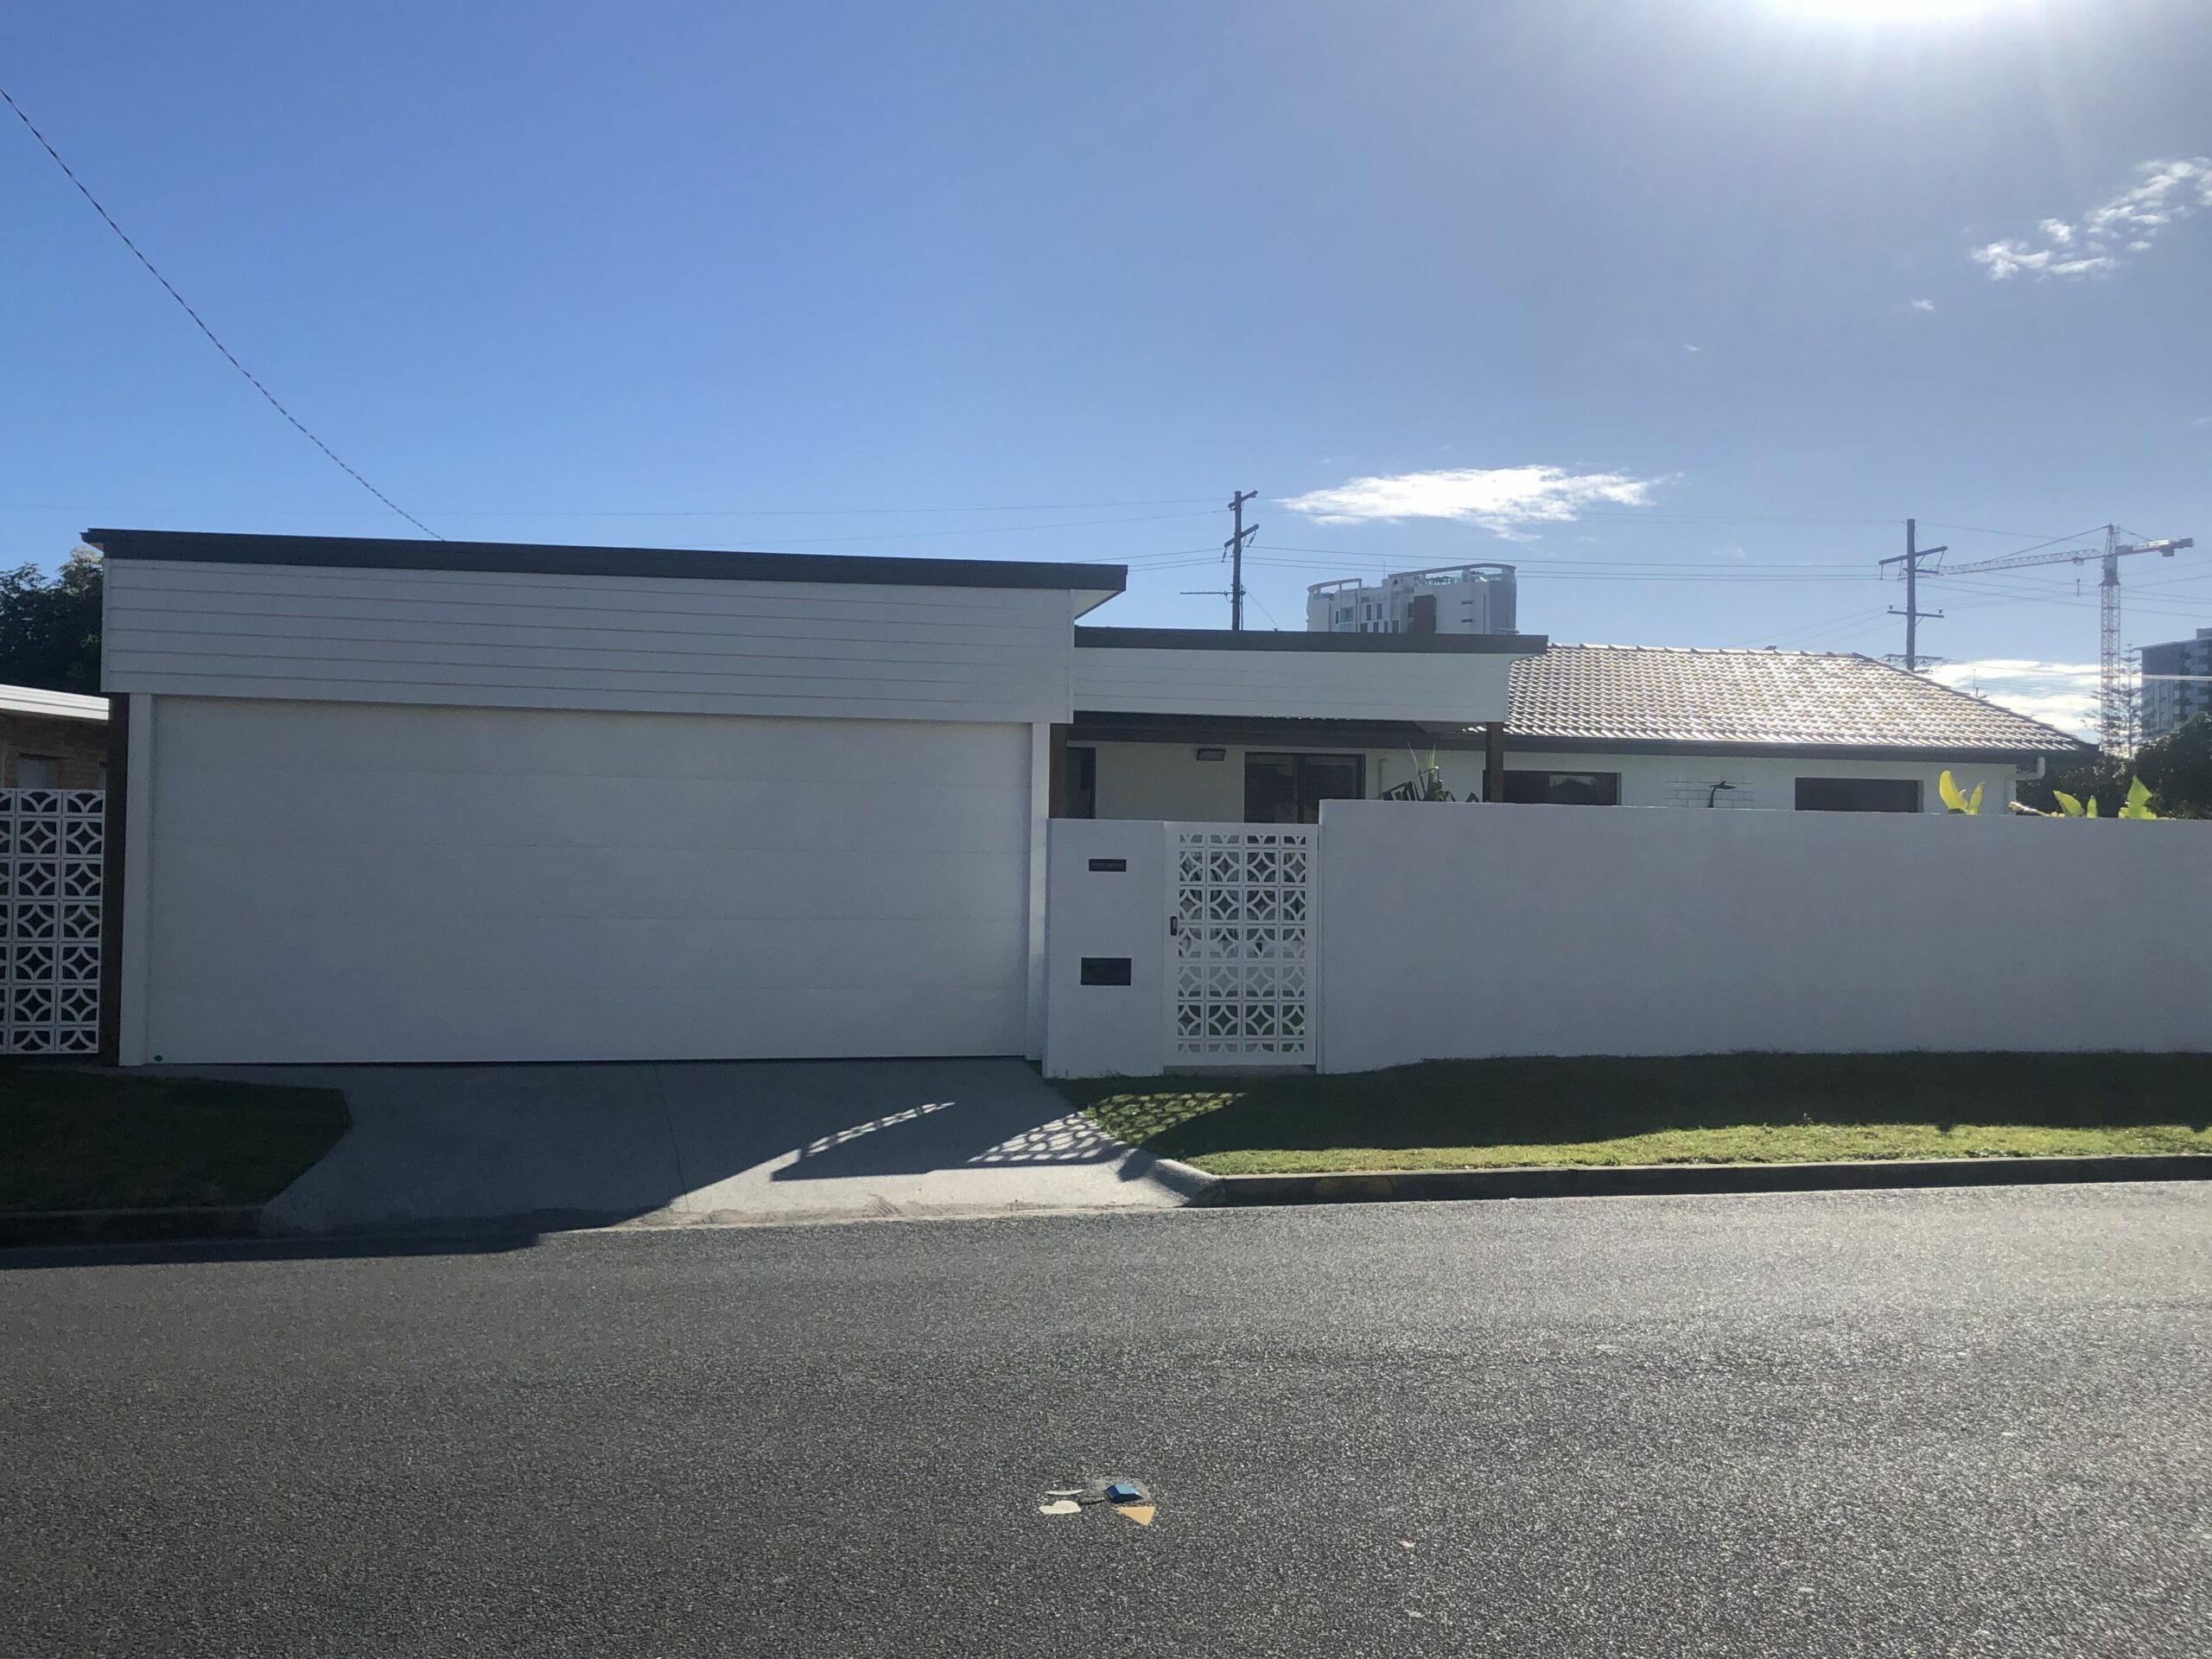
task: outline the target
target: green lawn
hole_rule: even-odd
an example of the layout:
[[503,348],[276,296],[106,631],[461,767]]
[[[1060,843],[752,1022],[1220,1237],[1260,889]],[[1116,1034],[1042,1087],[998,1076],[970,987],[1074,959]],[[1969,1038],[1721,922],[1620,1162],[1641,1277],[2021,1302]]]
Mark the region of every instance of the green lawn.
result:
[[1353,1075],[1060,1081],[1057,1086],[1109,1132],[1149,1150],[1222,1174],[1473,1168],[1520,1166],[1719,1163],[2212,1152],[2212,1054],[1907,1053],[1873,1055],[1742,1054],[1659,1058],[1526,1058],[1429,1063]]
[[70,1071],[0,1062],[0,1212],[101,1208],[146,1208],[258,1203],[275,1195],[323,1155],[345,1131],[350,1120],[342,1095],[336,1090]]

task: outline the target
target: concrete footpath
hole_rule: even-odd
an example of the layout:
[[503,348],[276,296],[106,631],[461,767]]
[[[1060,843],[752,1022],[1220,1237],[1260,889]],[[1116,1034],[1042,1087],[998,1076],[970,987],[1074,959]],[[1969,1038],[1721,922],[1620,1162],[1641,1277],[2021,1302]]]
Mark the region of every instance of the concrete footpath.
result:
[[331,1154],[265,1207],[270,1230],[322,1233],[494,1224],[541,1229],[614,1224],[652,1226],[1169,1207],[1186,1202],[1177,1172],[1100,1134],[1019,1060],[955,1060],[450,1066],[177,1067],[179,1073],[336,1087],[346,1095],[354,1125]]

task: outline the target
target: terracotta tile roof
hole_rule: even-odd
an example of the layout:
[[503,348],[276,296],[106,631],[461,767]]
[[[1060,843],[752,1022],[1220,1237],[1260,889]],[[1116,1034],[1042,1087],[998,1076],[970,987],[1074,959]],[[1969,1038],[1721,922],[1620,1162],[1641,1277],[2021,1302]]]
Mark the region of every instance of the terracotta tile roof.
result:
[[1766,650],[1700,649],[1554,644],[1541,654],[1517,658],[1510,665],[1510,735],[1640,742],[1787,745],[2056,753],[2080,748],[2077,740],[2051,727],[1864,655]]

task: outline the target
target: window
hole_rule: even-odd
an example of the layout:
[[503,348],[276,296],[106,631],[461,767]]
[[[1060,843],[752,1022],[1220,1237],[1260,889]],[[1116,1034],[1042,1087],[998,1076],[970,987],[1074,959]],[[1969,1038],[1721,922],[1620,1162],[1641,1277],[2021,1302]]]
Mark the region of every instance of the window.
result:
[[58,786],[60,762],[55,757],[23,753],[18,755],[16,762],[16,786],[24,789],[52,789]]
[[1903,779],[1799,777],[1796,781],[1796,810],[1802,810],[1916,813],[1922,810],[1921,784],[1916,779]]
[[1508,770],[1505,774],[1504,800],[1509,803],[1618,805],[1619,800],[1619,773]]
[[1247,823],[1317,823],[1321,803],[1332,799],[1359,799],[1363,796],[1363,757],[1359,755],[1330,755],[1252,753],[1245,756],[1244,816]]
[[1096,749],[1092,746],[1068,746],[1064,753],[1062,816],[1071,818],[1091,819],[1096,817]]

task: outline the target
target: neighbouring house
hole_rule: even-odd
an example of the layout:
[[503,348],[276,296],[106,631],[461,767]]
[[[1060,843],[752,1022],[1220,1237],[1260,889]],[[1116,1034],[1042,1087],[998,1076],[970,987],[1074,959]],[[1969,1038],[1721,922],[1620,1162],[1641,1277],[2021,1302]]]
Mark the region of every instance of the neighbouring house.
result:
[[[2046,760],[2080,753],[2085,746],[2059,730],[1867,657],[1841,653],[1529,644],[1528,635],[1365,635],[1378,655],[1450,661],[1454,652],[1487,652],[1506,669],[1509,704],[1502,728],[1373,711],[1358,719],[1289,717],[1289,710],[1243,718],[1167,709],[1183,697],[1171,679],[1158,683],[1136,713],[1122,690],[1084,671],[1090,653],[1077,650],[1077,709],[1070,734],[1071,817],[1316,822],[1320,799],[1376,798],[1434,760],[1446,787],[1461,798],[1660,807],[1942,812],[1936,781],[1948,769],[1964,791],[1984,785],[1985,810],[2002,811],[2020,775],[2038,776]],[[1242,635],[1261,650],[1309,642],[1338,650],[1363,637],[1310,633]],[[1077,645],[1112,645],[1123,631],[1078,627]]]
[[22,686],[0,685],[0,788],[79,790],[104,785],[107,758],[108,700],[104,696],[76,695]]
[[1729,783],[1753,805],[1837,804],[1929,803],[1942,764],[2007,791],[2017,768],[2072,740],[1866,659],[1783,653],[1605,652],[1511,632],[1253,633],[1078,626],[1125,584],[1122,566],[91,530],[105,556],[104,678],[118,723],[104,944],[111,982],[102,1047],[124,1063],[579,1060],[1040,1053],[1044,1039],[1046,822],[1055,816],[1308,823],[1325,800],[1379,795],[1432,752],[1461,793],[1668,803]]

